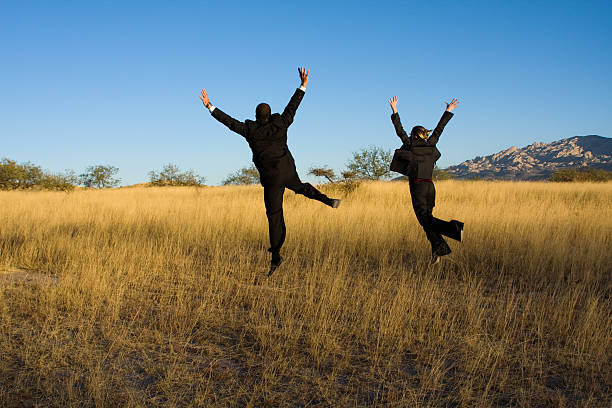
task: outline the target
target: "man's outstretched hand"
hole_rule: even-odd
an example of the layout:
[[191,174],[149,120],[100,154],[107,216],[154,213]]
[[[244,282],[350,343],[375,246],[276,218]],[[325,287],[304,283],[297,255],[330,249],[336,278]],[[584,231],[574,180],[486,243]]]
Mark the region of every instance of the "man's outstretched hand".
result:
[[302,67],[299,67],[298,69],[300,78],[301,80],[301,86],[305,88],[306,88],[308,82],[309,70],[307,72],[306,68]]
[[446,111],[450,112],[454,109],[459,105],[459,101],[457,99],[453,98],[450,103],[446,102]]
[[200,98],[202,101],[202,102],[206,108],[210,109],[211,104],[212,105],[205,89],[202,89]]
[[397,113],[397,106],[398,100],[397,96],[395,96],[391,98],[390,97],[389,101],[388,101],[391,107],[394,114]]

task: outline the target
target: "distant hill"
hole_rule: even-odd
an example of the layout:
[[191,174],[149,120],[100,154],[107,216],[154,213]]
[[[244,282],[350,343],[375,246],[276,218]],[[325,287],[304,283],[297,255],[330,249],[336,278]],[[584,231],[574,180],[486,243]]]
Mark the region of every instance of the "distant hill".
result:
[[612,171],[612,138],[593,135],[572,137],[549,143],[534,143],[522,148],[512,147],[492,155],[481,157],[480,156],[457,165],[448,167],[447,171],[460,179],[480,178],[487,179],[532,180],[546,179],[554,172],[562,169],[588,167]]

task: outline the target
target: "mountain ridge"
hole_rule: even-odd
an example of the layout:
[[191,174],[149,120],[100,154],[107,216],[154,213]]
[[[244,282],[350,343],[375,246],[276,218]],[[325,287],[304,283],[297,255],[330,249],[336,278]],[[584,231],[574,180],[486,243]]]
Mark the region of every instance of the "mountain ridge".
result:
[[456,165],[447,167],[446,171],[459,179],[481,178],[486,179],[531,180],[538,180],[545,179],[558,170],[573,168],[594,168],[612,171],[612,138],[595,135],[586,135],[584,136],[575,136],[555,141],[550,143],[536,142],[521,148],[513,146],[494,154],[486,156],[479,156]]

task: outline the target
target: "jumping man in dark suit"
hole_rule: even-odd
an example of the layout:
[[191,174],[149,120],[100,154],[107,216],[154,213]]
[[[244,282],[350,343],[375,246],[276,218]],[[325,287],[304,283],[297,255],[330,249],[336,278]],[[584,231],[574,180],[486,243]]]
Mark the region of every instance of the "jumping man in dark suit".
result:
[[430,131],[421,126],[414,126],[409,137],[403,128],[397,110],[398,98],[395,96],[388,101],[393,111],[391,118],[397,134],[403,142],[401,149],[409,151],[411,164],[407,168],[409,179],[412,203],[417,219],[422,226],[432,247],[432,264],[440,262],[440,257],[451,253],[451,250],[442,236],[443,235],[462,242],[464,223],[454,220],[447,222],[434,217],[432,211],[435,205],[435,188],[432,180],[434,164],[441,155],[436,145],[445,126],[453,115],[452,111],[460,102],[453,98],[450,103],[446,103],[447,107],[433,133],[429,136]]
[[253,153],[253,161],[260,174],[260,181],[264,189],[264,200],[269,227],[270,245],[269,250],[272,254],[271,265],[268,275],[269,277],[283,261],[280,251],[285,239],[286,233],[282,207],[284,190],[288,188],[296,193],[321,202],[333,208],[337,208],[340,203],[340,199],[331,199],[308,183],[302,183],[297,173],[294,160],[287,146],[287,130],[292,123],[297,109],[304,95],[308,81],[309,72],[304,68],[298,68],[301,84],[300,88],[296,90],[282,114],[271,114],[271,107],[263,102],[256,107],[256,120],[238,121],[212,105],[206,91],[202,88],[200,98],[205,106],[209,109],[213,117],[233,131],[245,137]]

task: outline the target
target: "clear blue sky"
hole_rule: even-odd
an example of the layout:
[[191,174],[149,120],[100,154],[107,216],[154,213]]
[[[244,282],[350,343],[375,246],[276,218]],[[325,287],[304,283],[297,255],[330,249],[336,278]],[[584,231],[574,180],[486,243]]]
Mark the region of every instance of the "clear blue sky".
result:
[[612,2],[538,1],[427,2],[371,1],[280,2],[146,1],[15,1],[2,1],[0,11],[0,156],[34,163],[54,172],[73,168],[77,173],[93,163],[119,166],[123,185],[146,181],[148,172],[170,162],[205,176],[210,184],[217,184],[231,172],[250,163],[248,143],[213,119],[197,98],[200,87],[206,87],[213,103],[238,119],[253,118],[255,104],[264,101],[280,112],[299,83],[296,67],[303,64],[312,71],[308,91],[289,131],[289,144],[303,179],[309,166],[326,164],[340,171],[353,151],[371,145],[392,149],[400,144],[391,124],[387,98],[398,94],[398,106],[405,128],[418,124],[433,128],[444,108],[444,101],[456,96],[462,103],[440,140],[441,168],[507,148],[586,134],[612,135]]

